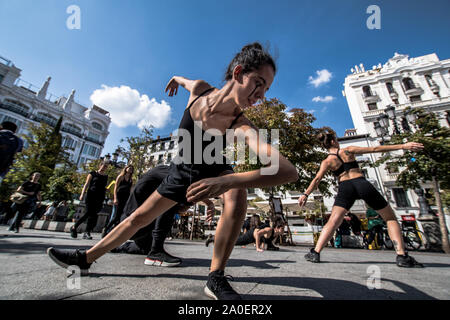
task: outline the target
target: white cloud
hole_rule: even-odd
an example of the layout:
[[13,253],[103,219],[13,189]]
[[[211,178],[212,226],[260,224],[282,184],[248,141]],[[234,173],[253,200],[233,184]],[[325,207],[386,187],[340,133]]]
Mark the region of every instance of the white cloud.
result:
[[318,87],[323,84],[328,83],[331,79],[333,74],[326,69],[322,69],[324,70],[320,70],[316,71],[316,75],[317,75],[315,78],[312,76],[309,77],[309,83],[313,85],[317,88]]
[[171,106],[165,101],[157,102],[155,98],[149,98],[146,94],[141,95],[138,91],[127,86],[113,87],[102,85],[100,89],[95,90],[90,97],[92,103],[106,109],[110,112],[112,122],[119,127],[125,127],[131,125],[136,125],[141,129],[145,126],[152,126],[156,128],[162,128],[167,124],[171,116]]
[[327,96],[323,97],[317,96],[312,99],[313,102],[322,102],[327,103],[333,101],[335,98],[332,96]]
[[310,109],[312,110],[308,110],[305,112],[313,114],[314,113],[318,111],[314,109]]

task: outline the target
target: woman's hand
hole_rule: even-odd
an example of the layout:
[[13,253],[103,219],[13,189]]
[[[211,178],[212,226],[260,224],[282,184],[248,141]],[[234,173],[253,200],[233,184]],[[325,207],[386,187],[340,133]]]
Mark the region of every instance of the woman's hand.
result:
[[299,206],[302,207],[306,204],[307,200],[308,197],[305,195],[301,195],[298,200]]
[[402,149],[406,150],[417,151],[422,150],[424,148],[423,144],[414,142],[409,142],[404,144]]
[[178,90],[179,84],[176,80],[174,76],[169,82],[166,87],[165,90],[165,92],[169,91],[169,96],[172,96],[176,95]]
[[83,201],[84,196],[82,193],[79,198],[80,201]]
[[117,206],[118,204],[119,206],[119,201],[116,199],[114,199],[113,204]]
[[188,202],[193,202],[193,203],[201,201],[209,198],[213,198],[218,196],[224,193],[230,189],[230,185],[226,176],[220,176],[222,177],[206,178],[191,184],[187,190],[186,197]]

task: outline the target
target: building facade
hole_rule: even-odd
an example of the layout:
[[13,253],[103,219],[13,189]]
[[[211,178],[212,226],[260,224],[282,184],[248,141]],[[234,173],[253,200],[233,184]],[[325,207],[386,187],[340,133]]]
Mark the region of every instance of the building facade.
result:
[[[386,136],[396,131],[401,132],[410,128],[405,110],[417,108],[422,108],[429,112],[437,113],[442,126],[449,126],[450,100],[450,59],[440,60],[435,53],[410,59],[408,55],[396,54],[383,65],[379,64],[367,72],[362,64],[351,69],[352,74],[348,75],[345,80],[343,94],[346,98],[355,129],[347,130],[345,136],[338,139],[342,148],[350,145],[355,146],[373,147],[382,144],[384,139],[377,130],[380,126],[380,116],[386,114],[388,109],[392,109],[392,117],[388,119],[390,130],[386,132]],[[398,216],[419,213],[418,197],[413,190],[404,190],[395,183],[401,168],[390,167],[388,163],[376,168],[366,166],[362,168],[366,176],[387,199]],[[382,154],[378,153],[358,156],[357,160],[364,162],[376,162]],[[357,202],[351,211],[360,211],[364,209],[362,202]],[[332,206],[332,199],[328,197],[325,201],[327,207]],[[426,192],[431,189],[431,185],[422,185]]]
[[18,127],[17,135],[27,134],[29,125],[36,125],[42,122],[54,127],[61,116],[62,118],[61,134],[63,139],[62,144],[69,156],[70,160],[80,166],[89,160],[98,159],[103,149],[105,141],[109,133],[109,127],[111,119],[107,111],[95,105],[88,108],[74,101],[75,90],[67,97],[62,96],[58,97],[47,92],[52,78],[48,77],[40,88],[20,79],[21,69],[17,68],[10,60],[0,57],[0,122],[9,121],[16,123]]

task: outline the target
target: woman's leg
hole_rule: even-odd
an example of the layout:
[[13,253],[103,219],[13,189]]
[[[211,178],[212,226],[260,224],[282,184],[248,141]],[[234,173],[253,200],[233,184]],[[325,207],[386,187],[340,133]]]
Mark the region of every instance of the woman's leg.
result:
[[138,230],[152,222],[153,220],[176,204],[176,202],[162,196],[156,191],[151,194],[151,195],[143,204],[126,219],[124,220],[105,237],[93,247],[86,252],[87,262],[91,263],[106,253],[122,244],[133,236]]
[[331,239],[334,233],[342,223],[344,215],[346,214],[348,210],[342,207],[338,206],[333,206],[332,211],[330,218],[326,224],[323,228],[314,250],[318,253],[322,252],[321,251]]
[[392,209],[390,205],[389,205],[382,209],[377,211],[380,215],[386,222],[389,236],[393,243],[395,249],[398,255],[404,255],[405,251],[401,228]]
[[223,194],[224,204],[224,208],[215,233],[213,255],[210,270],[211,272],[219,270],[223,271],[234,247],[244,220],[247,209],[247,193],[245,189],[233,189]]

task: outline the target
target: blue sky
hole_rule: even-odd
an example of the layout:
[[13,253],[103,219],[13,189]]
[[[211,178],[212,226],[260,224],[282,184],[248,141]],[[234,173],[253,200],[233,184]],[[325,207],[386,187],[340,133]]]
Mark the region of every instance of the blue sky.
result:
[[[13,61],[15,65],[23,70],[21,78],[39,87],[49,75],[52,79],[49,91],[57,95],[68,95],[72,89],[76,89],[76,101],[90,107],[93,101],[110,103],[102,106],[113,113],[113,122],[103,153],[113,152],[122,137],[139,134],[138,125],[146,121],[157,123],[155,135],[167,135],[177,128],[188,97],[187,92],[180,90],[176,97],[170,98],[165,95],[164,88],[169,79],[174,75],[203,79],[218,87],[223,85],[222,78],[228,63],[244,44],[255,41],[268,43],[277,60],[278,73],[267,97],[277,97],[291,108],[298,107],[314,111],[316,127],[331,126],[341,135],[353,125],[345,98],[341,94],[345,78],[355,64],[363,63],[367,69],[376,64],[385,62],[397,52],[413,57],[435,52],[441,60],[450,58],[449,21],[450,0],[423,1],[329,0],[302,1],[264,0],[215,1],[193,0],[189,1],[113,0],[19,0],[0,0],[0,55]],[[369,30],[366,25],[367,7],[374,4],[381,8],[381,30]],[[65,10],[71,5],[77,5],[81,11],[81,30],[70,30],[65,26],[69,15]],[[320,70],[325,81],[316,87],[309,80],[317,77]],[[116,94],[132,97],[137,106],[126,100],[111,100]],[[128,119],[119,107],[127,105],[126,110],[135,110]],[[316,101],[328,96],[333,97],[331,102]]]

